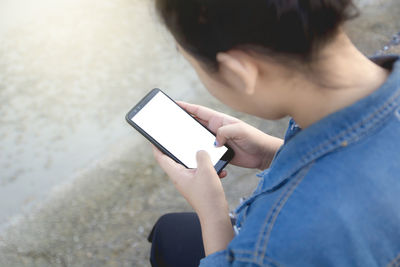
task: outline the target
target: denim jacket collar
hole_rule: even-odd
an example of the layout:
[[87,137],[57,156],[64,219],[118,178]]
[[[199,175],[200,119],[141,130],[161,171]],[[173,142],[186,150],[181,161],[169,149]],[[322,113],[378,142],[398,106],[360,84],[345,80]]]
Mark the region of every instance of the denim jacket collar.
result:
[[330,152],[347,146],[362,139],[365,135],[385,121],[385,118],[397,110],[399,112],[400,96],[400,63],[399,56],[388,56],[384,57],[376,58],[371,59],[385,68],[393,69],[386,82],[377,90],[368,96],[362,99],[350,106],[331,114],[303,130],[298,127],[292,119],[285,137],[285,143],[276,154],[270,168],[259,175],[264,177],[264,184],[261,191],[268,191],[278,186],[283,183],[294,174],[307,165]]

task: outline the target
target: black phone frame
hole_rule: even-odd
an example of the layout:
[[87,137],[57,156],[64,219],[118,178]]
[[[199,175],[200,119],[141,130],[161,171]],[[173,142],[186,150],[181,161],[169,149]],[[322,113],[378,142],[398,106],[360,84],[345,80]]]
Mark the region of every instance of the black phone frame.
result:
[[[158,88],[154,88],[145,96],[126,114],[125,118],[128,123],[148,140],[165,154],[172,158],[176,162],[188,168],[188,167],[158,142],[150,135],[138,125],[132,121],[132,118],[151,100],[154,96],[160,92],[166,96],[181,109],[208,131],[215,136],[215,134],[202,124],[194,117],[184,109],[178,105],[175,101],[160,89]],[[235,154],[233,149],[227,145],[223,145],[228,148],[228,149],[214,167],[217,173],[219,174],[233,158]]]

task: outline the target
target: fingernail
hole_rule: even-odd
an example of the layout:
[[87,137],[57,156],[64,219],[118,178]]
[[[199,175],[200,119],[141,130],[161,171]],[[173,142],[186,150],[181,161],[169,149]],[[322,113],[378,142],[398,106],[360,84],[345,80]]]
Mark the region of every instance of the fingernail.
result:
[[219,144],[217,140],[215,140],[214,145],[215,147],[219,147]]

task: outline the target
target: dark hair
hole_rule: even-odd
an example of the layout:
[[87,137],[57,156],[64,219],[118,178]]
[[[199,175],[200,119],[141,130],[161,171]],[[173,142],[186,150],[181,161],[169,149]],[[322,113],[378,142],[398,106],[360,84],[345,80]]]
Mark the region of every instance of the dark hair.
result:
[[181,46],[198,59],[213,67],[217,67],[216,54],[235,48],[263,49],[264,53],[271,55],[289,55],[299,59],[310,60],[315,51],[335,35],[339,26],[348,19],[357,15],[357,11],[351,0],[156,0],[156,8],[167,27]]

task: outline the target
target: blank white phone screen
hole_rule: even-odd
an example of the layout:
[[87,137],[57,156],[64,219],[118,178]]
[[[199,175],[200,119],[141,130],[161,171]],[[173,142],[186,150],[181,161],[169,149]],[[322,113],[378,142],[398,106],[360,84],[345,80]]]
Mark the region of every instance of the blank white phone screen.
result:
[[189,168],[197,168],[196,155],[197,151],[202,150],[207,151],[214,166],[225,153],[228,149],[225,146],[216,148],[214,145],[215,140],[215,136],[206,129],[161,92],[159,92],[131,119],[135,123]]

